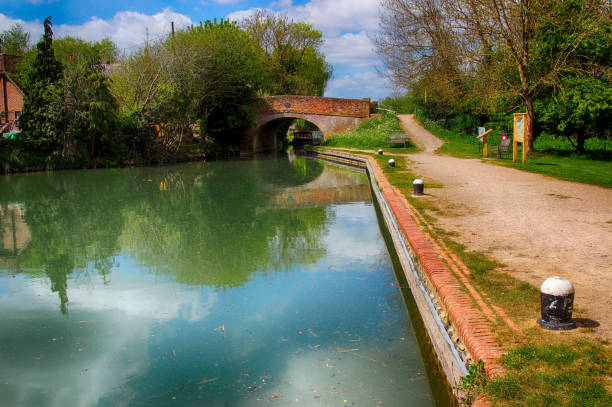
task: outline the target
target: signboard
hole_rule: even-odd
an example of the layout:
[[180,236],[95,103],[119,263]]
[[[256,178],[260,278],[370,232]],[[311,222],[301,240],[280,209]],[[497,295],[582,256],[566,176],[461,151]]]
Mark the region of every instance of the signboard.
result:
[[527,117],[526,113],[518,113],[514,115],[514,139],[518,142],[522,142],[524,141],[527,128],[526,123]]
[[523,144],[522,147],[523,152],[522,157],[522,163],[526,165],[527,150],[525,145],[527,130],[529,125],[528,120],[527,113],[514,113],[514,129],[513,152],[513,162],[517,163],[517,148],[519,142]]

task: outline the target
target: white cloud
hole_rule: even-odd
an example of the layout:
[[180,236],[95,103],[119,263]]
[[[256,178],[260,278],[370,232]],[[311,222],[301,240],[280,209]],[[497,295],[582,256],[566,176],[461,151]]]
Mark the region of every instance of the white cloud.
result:
[[[316,28],[322,31],[325,36],[335,37],[342,33],[360,31],[374,31],[378,29],[379,4],[379,0],[360,0],[358,3],[353,0],[313,0],[304,5],[288,6],[278,12],[280,12],[287,15],[295,20],[305,21],[311,24]],[[259,8],[253,8],[246,10],[242,10],[231,13],[227,16],[231,20],[239,20],[254,13]],[[281,0],[270,5],[280,7],[284,3],[293,3]]]
[[392,93],[392,89],[387,80],[375,71],[367,71],[350,75],[346,75],[330,80],[326,88],[325,96],[332,97],[349,97],[358,98],[369,97],[373,100],[378,100],[384,98]]
[[368,31],[373,31],[378,29],[379,6],[379,0],[361,0],[357,2],[353,0],[313,0],[304,5],[290,7],[286,11],[288,15],[297,19],[309,22],[319,29],[327,36],[336,36],[344,32],[359,31],[363,30]]
[[[94,16],[88,21],[80,25],[70,25],[64,24],[54,27],[54,33],[56,38],[67,35],[74,36],[89,41],[97,41],[108,37],[115,42],[120,49],[128,48],[145,42],[148,33],[150,41],[168,34],[171,29],[171,22],[175,23],[175,29],[184,27],[193,23],[190,18],[182,14],[174,12],[169,8],[165,8],[162,12],[151,15],[129,11],[117,12],[111,20],[105,20]],[[37,20],[29,22],[18,19],[12,19],[0,13],[0,32],[17,23],[23,25],[25,30],[30,32],[32,42],[36,43],[43,31],[42,22]]]
[[338,63],[349,64],[353,66],[374,66],[380,63],[375,53],[374,45],[366,32],[363,31],[358,33],[347,33],[338,37],[327,38],[323,47],[323,51],[328,62],[334,64]]
[[250,9],[233,12],[227,15],[227,19],[230,21],[240,21],[248,18],[254,15],[257,11],[258,11],[263,9],[257,8],[250,8]]
[[55,29],[58,36],[69,35],[81,38],[88,41],[99,40],[103,38],[109,38],[117,44],[119,48],[126,48],[144,43],[147,37],[147,29],[149,39],[152,40],[160,38],[169,33],[171,29],[171,22],[175,22],[175,28],[179,28],[187,26],[193,23],[190,18],[182,14],[174,12],[169,8],[165,8],[162,12],[151,15],[136,12],[126,11],[116,13],[112,19],[108,20],[101,19],[97,17],[93,17],[87,22],[81,25],[68,25],[62,24]]
[[270,3],[269,7],[272,8],[287,8],[292,6],[292,0],[279,0],[271,3]]
[[16,24],[22,25],[25,31],[30,33],[30,40],[34,43],[38,42],[38,37],[42,34],[43,30],[42,21],[36,20],[29,22],[19,19],[13,19],[1,13],[0,14],[0,32],[7,30],[12,26]]

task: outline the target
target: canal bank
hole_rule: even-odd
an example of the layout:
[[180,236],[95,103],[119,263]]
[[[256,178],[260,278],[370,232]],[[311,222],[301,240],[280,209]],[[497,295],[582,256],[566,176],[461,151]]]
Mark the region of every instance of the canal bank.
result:
[[[468,374],[467,366],[482,360],[487,374],[491,377],[496,377],[504,372],[499,360],[503,354],[503,350],[497,342],[489,324],[489,319],[474,306],[473,300],[465,291],[461,283],[434,249],[435,242],[430,242],[413,218],[418,216],[402,194],[389,183],[378,163],[373,157],[336,152],[313,151],[314,155],[320,158],[366,167],[374,195],[379,204],[405,276],[440,364],[456,396],[461,399],[464,395],[457,387],[461,384],[461,378]],[[484,406],[489,404],[480,399],[474,405]]]

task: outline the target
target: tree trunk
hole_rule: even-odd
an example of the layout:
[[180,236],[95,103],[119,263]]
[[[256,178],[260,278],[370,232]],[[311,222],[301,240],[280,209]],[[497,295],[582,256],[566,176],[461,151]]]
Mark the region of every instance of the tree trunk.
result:
[[584,150],[585,140],[586,138],[584,132],[578,132],[576,135],[576,152],[581,154],[584,153],[585,149]]
[[533,147],[535,139],[534,132],[534,127],[535,117],[533,107],[533,98],[530,96],[523,96],[525,101],[527,116],[527,124],[526,139],[524,143],[524,148],[527,148],[527,152],[531,152],[535,149]]
[[96,138],[92,136],[90,144],[90,156],[93,160],[94,156],[95,140],[95,139]]

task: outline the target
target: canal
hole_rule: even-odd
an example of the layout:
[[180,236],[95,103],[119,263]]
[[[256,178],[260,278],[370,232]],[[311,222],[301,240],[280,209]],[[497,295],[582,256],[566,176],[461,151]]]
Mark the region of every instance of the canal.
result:
[[8,406],[274,406],[447,406],[448,400],[434,365],[401,278],[394,271],[394,254],[387,249],[365,174],[302,157],[272,158],[183,164],[169,167],[68,171],[0,177],[0,404]]

